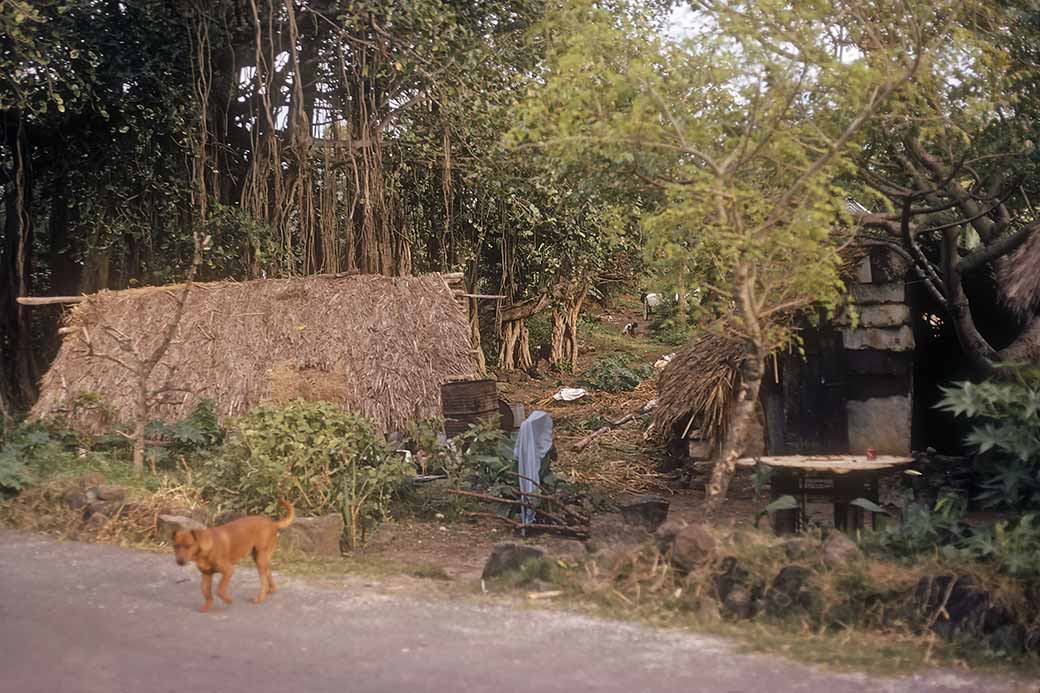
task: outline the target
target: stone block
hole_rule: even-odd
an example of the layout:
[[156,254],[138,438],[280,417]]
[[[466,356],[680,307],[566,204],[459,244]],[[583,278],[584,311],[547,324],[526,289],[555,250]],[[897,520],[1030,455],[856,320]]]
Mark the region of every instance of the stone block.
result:
[[855,303],[863,304],[903,303],[906,299],[905,285],[902,281],[874,284],[853,284],[849,289]]
[[915,342],[912,329],[905,325],[899,328],[846,328],[842,330],[843,345],[845,349],[853,350],[870,349],[899,352],[914,350]]
[[[861,328],[882,327],[895,327],[909,324],[911,317],[909,306],[902,303],[892,303],[888,304],[864,305],[856,308],[857,320],[857,327]],[[835,323],[839,325],[851,325],[851,316],[844,312],[836,316]]]
[[910,454],[911,440],[912,405],[910,396],[894,396],[861,401],[847,401],[846,406],[849,446],[853,454],[865,454],[867,449],[873,448],[881,455],[906,455]]

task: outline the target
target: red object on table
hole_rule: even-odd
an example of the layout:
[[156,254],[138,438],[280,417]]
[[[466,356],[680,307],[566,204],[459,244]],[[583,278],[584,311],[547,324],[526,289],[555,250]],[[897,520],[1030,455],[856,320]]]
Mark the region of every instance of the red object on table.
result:
[[866,456],[868,460],[875,460],[877,456],[876,449],[872,448],[868,448],[866,452]]

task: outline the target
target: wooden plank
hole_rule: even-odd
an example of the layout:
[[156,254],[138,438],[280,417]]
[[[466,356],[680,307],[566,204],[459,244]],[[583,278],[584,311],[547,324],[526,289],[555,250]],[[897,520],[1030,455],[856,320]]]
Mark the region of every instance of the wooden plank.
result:
[[897,469],[911,464],[915,461],[911,457],[879,456],[872,460],[860,455],[823,455],[813,456],[794,455],[790,456],[771,456],[756,458],[741,458],[736,465],[743,467],[752,467],[759,463],[776,468],[805,471],[806,472],[840,474]]
[[80,296],[58,296],[36,297],[17,297],[17,303],[21,305],[36,306],[48,305],[77,303],[81,302],[88,297],[80,294]]

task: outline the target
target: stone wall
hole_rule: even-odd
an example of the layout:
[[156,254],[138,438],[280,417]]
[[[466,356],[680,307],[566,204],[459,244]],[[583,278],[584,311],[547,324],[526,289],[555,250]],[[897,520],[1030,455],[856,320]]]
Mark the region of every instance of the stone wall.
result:
[[849,287],[856,319],[850,313],[839,316],[836,321],[842,328],[842,341],[846,352],[848,441],[851,454],[864,454],[868,448],[875,448],[879,454],[905,455],[910,453],[913,386],[913,365],[915,342],[911,325],[911,313],[907,302],[905,278],[908,267],[902,259],[883,249],[873,248],[857,267],[856,282]]

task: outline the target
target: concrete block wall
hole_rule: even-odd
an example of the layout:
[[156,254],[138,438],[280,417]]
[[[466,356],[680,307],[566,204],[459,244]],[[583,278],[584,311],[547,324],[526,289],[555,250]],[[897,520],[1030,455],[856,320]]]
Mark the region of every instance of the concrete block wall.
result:
[[881,248],[873,248],[857,267],[856,282],[850,286],[852,308],[858,318],[854,327],[851,315],[840,315],[836,322],[841,326],[848,378],[846,407],[850,453],[863,455],[868,448],[875,448],[879,454],[905,455],[910,453],[913,387],[913,363],[915,343],[907,299],[905,279],[908,268],[900,258]]

